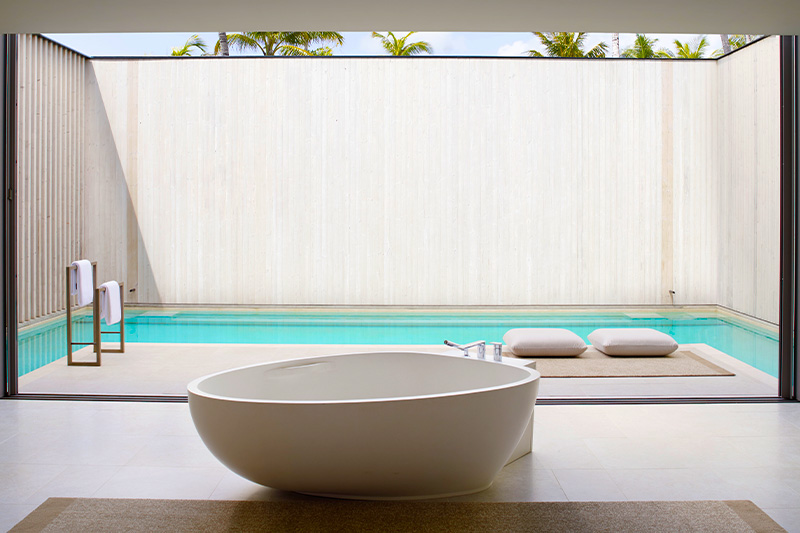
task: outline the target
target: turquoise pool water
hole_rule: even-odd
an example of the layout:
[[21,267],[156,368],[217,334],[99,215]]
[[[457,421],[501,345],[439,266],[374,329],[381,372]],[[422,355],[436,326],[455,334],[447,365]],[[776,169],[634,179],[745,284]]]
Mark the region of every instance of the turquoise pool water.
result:
[[[440,344],[446,339],[462,343],[477,340],[500,341],[508,329],[519,327],[564,327],[586,339],[590,332],[600,327],[647,327],[668,333],[680,343],[705,343],[775,377],[778,372],[778,331],[722,312],[666,311],[589,312],[585,311],[523,312],[488,312],[484,314],[462,311],[355,311],[351,312],[154,310],[126,309],[126,342],[179,343],[344,344]],[[65,323],[62,319],[22,329],[19,336],[20,375],[25,374],[66,355]],[[91,337],[91,316],[74,318],[76,342],[88,342]],[[116,337],[108,336],[109,341],[115,341]]]

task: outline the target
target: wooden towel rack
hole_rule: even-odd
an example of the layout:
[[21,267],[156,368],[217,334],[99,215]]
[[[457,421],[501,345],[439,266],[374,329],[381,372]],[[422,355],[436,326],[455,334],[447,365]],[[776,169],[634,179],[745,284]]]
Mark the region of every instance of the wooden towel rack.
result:
[[[106,287],[96,287],[96,269],[97,261],[91,262],[93,279],[93,342],[73,342],[71,301],[70,300],[71,293],[70,278],[71,271],[78,268],[73,265],[66,267],[66,309],[67,331],[67,366],[101,366],[102,352],[109,353],[124,353],[124,283],[119,283],[120,291],[120,302],[121,314],[119,331],[102,331],[100,315],[100,293],[107,291]],[[72,346],[87,346],[93,345],[93,351],[96,355],[95,361],[73,361]],[[102,334],[115,334],[120,336],[119,349],[102,349]]]

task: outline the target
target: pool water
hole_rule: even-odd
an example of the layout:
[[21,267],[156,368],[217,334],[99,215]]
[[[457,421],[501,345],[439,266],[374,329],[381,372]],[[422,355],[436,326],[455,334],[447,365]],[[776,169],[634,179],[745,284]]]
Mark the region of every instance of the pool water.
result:
[[[643,327],[652,328],[669,334],[679,343],[705,343],[775,377],[778,373],[778,329],[712,309],[707,311],[661,310],[653,312],[631,311],[542,311],[486,312],[441,310],[401,311],[376,310],[366,311],[295,311],[249,310],[245,311],[153,310],[139,308],[126,310],[126,342],[175,343],[336,344],[440,344],[446,339],[459,343],[475,341],[500,342],[507,329],[523,327],[561,327],[571,330],[588,342],[587,335],[596,328]],[[66,356],[66,329],[64,318],[19,330],[19,358],[20,376]],[[91,315],[74,317],[74,342],[91,341]],[[116,342],[117,336],[104,335],[104,341]]]

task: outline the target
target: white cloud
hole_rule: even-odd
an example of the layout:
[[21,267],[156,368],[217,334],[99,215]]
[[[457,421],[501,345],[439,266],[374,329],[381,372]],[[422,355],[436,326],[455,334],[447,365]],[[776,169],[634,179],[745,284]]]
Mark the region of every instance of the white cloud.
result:
[[363,34],[358,44],[358,55],[384,55],[385,52],[379,39],[372,37],[372,33],[371,32]]
[[538,40],[534,38],[526,41],[520,40],[514,41],[513,43],[502,45],[497,51],[496,56],[527,56],[529,50],[536,49],[539,44]]

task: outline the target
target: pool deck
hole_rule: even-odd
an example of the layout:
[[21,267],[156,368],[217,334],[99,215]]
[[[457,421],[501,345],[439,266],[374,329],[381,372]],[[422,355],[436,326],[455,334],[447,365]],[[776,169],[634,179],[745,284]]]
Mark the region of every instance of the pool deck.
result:
[[[67,367],[65,357],[20,377],[20,392],[27,393],[169,395],[186,396],[186,384],[199,377],[224,370],[257,363],[343,353],[379,351],[414,351],[444,353],[452,350],[444,345],[280,345],[248,344],[175,344],[127,343],[125,354],[104,353],[101,367]],[[540,387],[540,398],[657,397],[760,396],[777,396],[779,380],[704,344],[687,344],[692,350],[718,365],[734,372],[735,376],[584,378],[543,378]],[[74,354],[75,360],[92,359],[91,348],[85,348]]]

